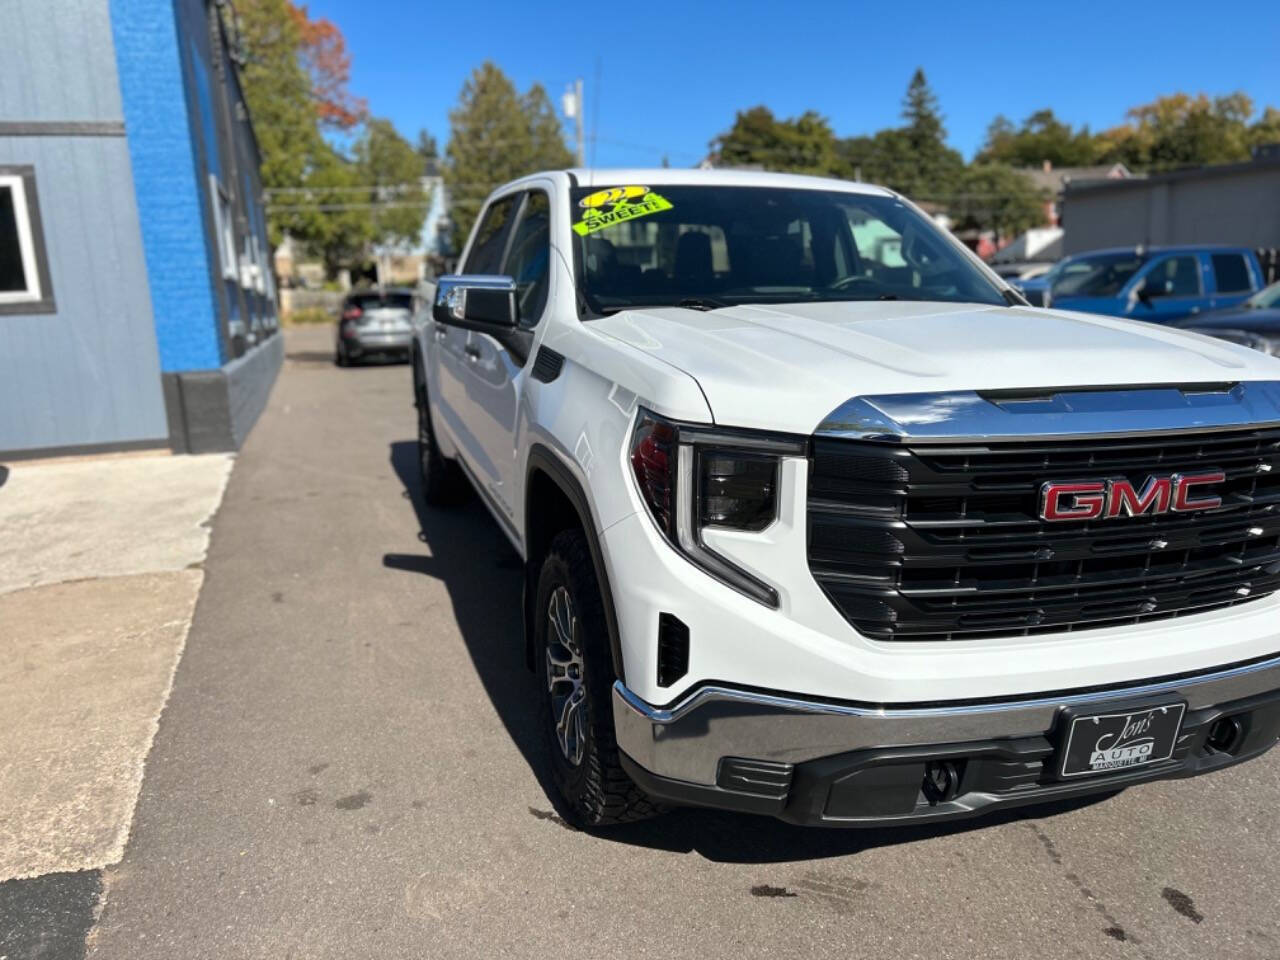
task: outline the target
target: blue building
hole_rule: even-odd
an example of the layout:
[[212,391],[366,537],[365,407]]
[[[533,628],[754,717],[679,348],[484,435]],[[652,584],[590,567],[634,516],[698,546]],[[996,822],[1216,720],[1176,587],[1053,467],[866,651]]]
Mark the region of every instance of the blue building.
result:
[[6,0],[5,56],[0,58],[0,459],[74,452],[168,447],[180,453],[237,449],[262,411],[283,358],[259,177],[258,147],[238,78],[233,46],[216,0]]

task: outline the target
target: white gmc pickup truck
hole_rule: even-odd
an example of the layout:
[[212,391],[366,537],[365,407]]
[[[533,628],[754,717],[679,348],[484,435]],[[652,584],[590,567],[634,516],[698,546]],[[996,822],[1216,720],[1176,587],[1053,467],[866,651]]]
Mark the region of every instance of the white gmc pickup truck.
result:
[[904,197],[870,185],[788,175],[663,169],[540,172],[494,191],[474,227],[457,276],[441,278],[431,313],[416,328],[413,365],[423,491],[431,505],[454,503],[460,484],[473,486],[525,561],[524,644],[545,702],[540,707],[564,808],[583,825],[618,823],[683,803],[759,812],[801,824],[862,825],[939,820],[1216,770],[1264,754],[1280,734],[1280,361],[1230,344],[1139,322],[1035,309]]

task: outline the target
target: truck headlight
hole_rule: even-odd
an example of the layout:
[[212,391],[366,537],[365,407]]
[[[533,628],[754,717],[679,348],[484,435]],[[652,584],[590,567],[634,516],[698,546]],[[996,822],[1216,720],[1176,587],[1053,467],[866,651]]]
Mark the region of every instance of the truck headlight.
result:
[[719,526],[748,531],[763,531],[777,518],[777,490],[780,462],[777,457],[717,449],[697,451],[699,487],[698,516],[703,526]]
[[777,520],[781,458],[807,454],[807,439],[763,432],[730,430],[673,422],[641,407],[632,436],[631,465],[642,498],[653,521],[668,542],[694,564],[726,584],[768,607],[778,607],[777,591],[705,544],[703,533],[708,527],[760,533]]

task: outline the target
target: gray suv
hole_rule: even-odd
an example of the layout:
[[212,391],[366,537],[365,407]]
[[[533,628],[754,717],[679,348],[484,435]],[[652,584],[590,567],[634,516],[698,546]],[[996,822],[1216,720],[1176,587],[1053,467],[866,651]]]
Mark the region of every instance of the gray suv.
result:
[[418,296],[413,290],[405,288],[386,288],[379,290],[355,291],[346,296],[338,322],[334,361],[340,366],[347,366],[370,357],[408,359],[412,341],[412,319],[418,305]]

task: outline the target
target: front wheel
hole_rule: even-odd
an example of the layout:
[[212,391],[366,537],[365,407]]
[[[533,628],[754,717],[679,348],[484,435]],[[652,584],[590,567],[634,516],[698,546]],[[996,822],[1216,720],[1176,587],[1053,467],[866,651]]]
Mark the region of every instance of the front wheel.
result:
[[560,532],[553,540],[540,569],[535,610],[535,647],[542,676],[541,690],[543,726],[546,731],[554,781],[572,819],[583,827],[605,826],[644,819],[661,812],[661,808],[634,784],[620,765],[613,723],[611,692],[614,676],[600,589],[584,534],[575,529]]

